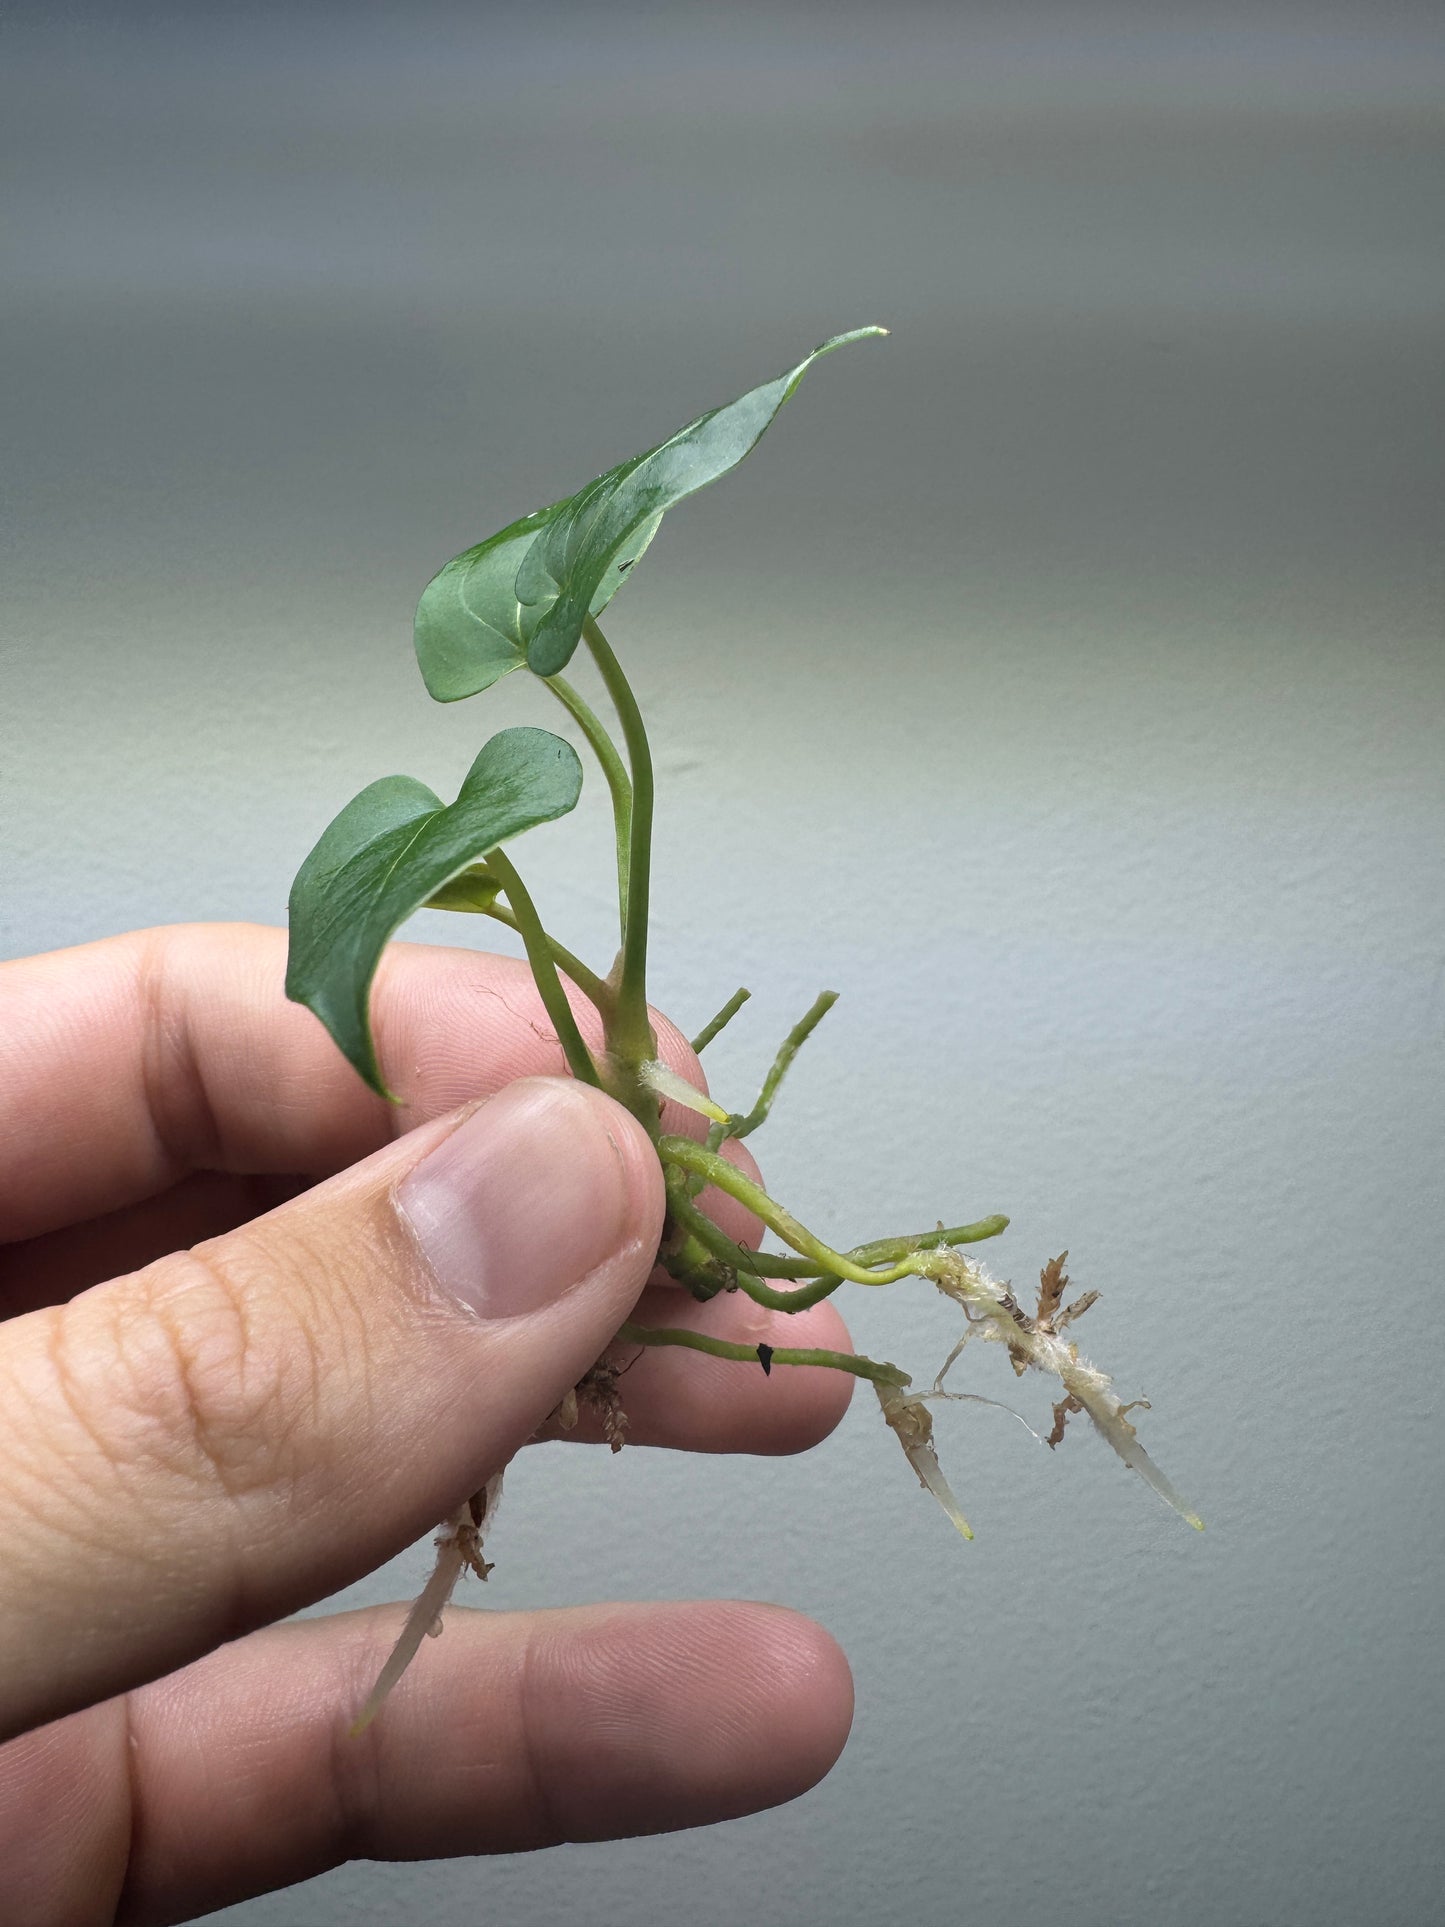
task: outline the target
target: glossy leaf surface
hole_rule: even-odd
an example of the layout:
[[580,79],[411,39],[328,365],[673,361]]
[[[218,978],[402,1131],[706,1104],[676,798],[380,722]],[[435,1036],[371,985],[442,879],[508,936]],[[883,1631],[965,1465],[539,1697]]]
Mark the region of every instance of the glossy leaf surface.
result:
[[287,996],[313,1010],[348,1059],[372,1088],[387,1096],[376,1059],[368,1015],[369,990],[383,947],[399,926],[451,880],[502,842],[573,809],[581,788],[581,765],[572,746],[548,731],[523,726],[495,735],[477,756],[454,803],[446,807],[424,784],[404,776],[386,777],[368,786],[340,812],[302,865],[291,890]]
[[476,693],[524,663],[543,677],[563,671],[578,645],[586,618],[604,610],[650,542],[666,509],[728,472],[753,449],[814,362],[841,345],[887,332],[871,326],[832,338],[783,375],[735,401],[698,417],[663,443],[620,464],[568,499],[526,517],[446,564],[424,591],[416,617],[416,652],[429,692],[447,702]]

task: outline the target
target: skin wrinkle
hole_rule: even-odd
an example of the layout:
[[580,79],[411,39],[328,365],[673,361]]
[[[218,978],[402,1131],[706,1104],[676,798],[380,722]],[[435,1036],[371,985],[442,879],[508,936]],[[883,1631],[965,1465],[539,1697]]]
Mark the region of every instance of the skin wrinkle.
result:
[[145,1823],[147,1812],[141,1784],[143,1753],[136,1720],[138,1701],[134,1694],[128,1692],[119,1696],[123,1726],[116,1781],[124,1804],[124,1812],[116,1817],[116,1829],[126,1840],[125,1852],[111,1904],[112,1918],[119,1917],[132,1870],[140,1861],[145,1849]]
[[[135,1514],[127,1516],[123,1555],[132,1563],[160,1566],[162,1586],[174,1587],[180,1577],[165,1525],[172,1514],[182,1539],[201,1507],[205,1509],[205,1616],[219,1641],[233,1637],[257,1624],[257,1603],[248,1572],[247,1546],[257,1535],[247,1526],[256,1497],[279,1489],[284,1474],[272,1459],[266,1413],[278,1393],[274,1382],[258,1395],[247,1388],[247,1357],[254,1352],[244,1301],[218,1267],[190,1252],[162,1262],[165,1275],[153,1281],[138,1318],[130,1321],[123,1306],[120,1323],[134,1323],[129,1338],[118,1329],[115,1350],[122,1361],[130,1351],[136,1374],[131,1411],[139,1421],[134,1467],[141,1493],[140,1530]],[[195,1291],[210,1294],[209,1319],[218,1307],[230,1328],[217,1357],[205,1358],[194,1301],[175,1317],[172,1299]],[[167,1476],[166,1489],[157,1496],[153,1476],[156,1466]],[[177,1288],[177,1274],[195,1281]],[[163,1356],[145,1343],[158,1339]]]
[[110,1922],[124,1869],[128,1830],[118,1775],[126,1770],[119,1748],[124,1728],[124,1710],[113,1702],[88,1712],[84,1747],[74,1725],[63,1723],[26,1734],[0,1757],[0,1824],[5,1851],[0,1863],[8,1877],[6,1922],[89,1927]]
[[[217,1494],[237,1507],[282,1483],[291,1473],[276,1451],[278,1431],[284,1437],[288,1427],[272,1427],[274,1414],[285,1411],[292,1394],[288,1381],[298,1352],[273,1334],[258,1343],[242,1286],[231,1277],[219,1253],[202,1248],[162,1260],[151,1277],[133,1336],[140,1343],[137,1414],[156,1420],[155,1437],[165,1456],[159,1461],[184,1479],[194,1470],[203,1498]],[[146,1335],[159,1337],[173,1367],[172,1380],[154,1376]],[[315,1354],[303,1319],[284,1335],[299,1342],[299,1355]],[[146,1440],[148,1456],[158,1458]]]
[[[278,1421],[267,1426],[269,1437],[278,1446],[330,1434],[323,1417],[331,1382],[345,1385],[352,1430],[364,1434],[395,1393],[394,1373],[382,1370],[378,1351],[390,1357],[398,1345],[415,1346],[427,1325],[442,1338],[455,1325],[456,1308],[438,1299],[429,1304],[419,1285],[411,1254],[400,1249],[404,1235],[393,1211],[380,1204],[355,1227],[357,1268],[364,1277],[391,1275],[409,1287],[399,1299],[363,1304],[328,1264],[333,1251],[325,1221],[308,1229],[288,1226],[284,1237],[274,1236],[270,1225],[253,1226],[243,1249],[247,1275],[238,1281],[237,1295],[243,1306],[256,1297],[268,1321],[284,1315],[301,1342],[294,1347],[270,1336],[263,1345],[283,1362]],[[266,1485],[293,1516],[343,1504],[361,1495],[342,1464],[279,1456]],[[418,1147],[418,1157],[431,1147],[430,1138]],[[304,1365],[304,1384],[296,1380]]]
[[374,1722],[362,1735],[352,1736],[345,1708],[361,1704],[371,1682],[366,1669],[375,1667],[374,1650],[365,1642],[357,1642],[347,1654],[348,1693],[329,1724],[328,1779],[329,1803],[335,1816],[335,1845],[328,1857],[333,1865],[368,1856],[385,1809],[385,1776],[381,1754],[388,1743],[390,1728],[383,1722]]
[[135,992],[142,1019],[138,1051],[138,1066],[143,1103],[165,1175],[162,1182],[170,1184],[194,1169],[215,1164],[221,1132],[194,1050],[184,996],[178,996],[171,972],[174,948],[157,933],[147,933],[136,960]]
[[536,1818],[539,1837],[527,1845],[537,1848],[568,1843],[573,1837],[563,1823],[538,1746],[538,1656],[543,1644],[545,1623],[532,1620],[526,1627],[519,1663],[516,1668],[519,1745],[515,1752],[525,1770],[529,1796],[524,1805]]
[[[6,1464],[5,1574],[12,1584],[29,1579],[43,1592],[48,1587],[58,1545],[78,1567],[94,1556],[99,1528],[112,1522],[102,1510],[95,1508],[93,1518],[78,1501],[68,1501],[57,1519],[54,1503],[54,1484],[30,1462],[20,1462],[12,1449]],[[21,1531],[27,1521],[33,1530],[27,1542]]]
[[[368,1429],[378,1409],[372,1335],[384,1318],[389,1329],[396,1323],[390,1306],[362,1306],[351,1290],[349,1276],[336,1276],[324,1226],[289,1225],[283,1239],[274,1239],[267,1224],[252,1225],[246,1241],[250,1269],[259,1274],[257,1294],[271,1320],[280,1306],[300,1338],[307,1379],[299,1398],[294,1395],[281,1403],[281,1422],[272,1429],[278,1444],[290,1445],[297,1432],[320,1434],[329,1376],[344,1382],[360,1428]],[[303,1460],[291,1460],[285,1474],[293,1496],[306,1484],[308,1469]],[[356,1252],[363,1275],[379,1275],[389,1253],[378,1260],[371,1249]],[[357,1247],[374,1246],[369,1218],[358,1229]],[[244,1284],[239,1294],[244,1305],[251,1295]],[[299,1370],[299,1362],[288,1355],[288,1367]],[[329,1464],[323,1470],[329,1479],[336,1469]]]
[[[330,1469],[300,1462],[287,1448],[311,1424],[306,1407],[316,1408],[323,1396],[324,1365],[306,1317],[293,1320],[284,1335],[256,1336],[245,1278],[236,1280],[214,1253],[200,1251],[165,1260],[140,1305],[123,1301],[111,1326],[114,1355],[123,1369],[104,1385],[107,1423],[100,1426],[92,1413],[95,1389],[67,1358],[71,1307],[49,1315],[47,1336],[55,1389],[108,1475],[141,1490],[141,1518],[127,1508],[104,1507],[91,1498],[101,1482],[72,1465],[39,1468],[47,1498],[59,1491],[63,1503],[38,1514],[47,1540],[68,1529],[75,1555],[92,1561],[101,1547],[131,1567],[161,1565],[174,1585],[174,1552],[146,1554],[151,1541],[167,1546],[166,1532],[143,1524],[175,1517],[180,1530],[206,1506],[207,1586],[217,1594],[219,1638],[255,1625],[259,1608],[247,1579],[247,1548],[267,1538],[256,1512],[315,1507],[304,1488],[330,1478]],[[118,1404],[132,1421],[118,1428],[112,1418]],[[157,1495],[153,1475],[159,1466],[167,1483]]]
[[[61,1453],[33,1461],[31,1469],[41,1497],[41,1508],[26,1504],[40,1528],[45,1566],[54,1563],[53,1543],[70,1539],[76,1558],[92,1565],[100,1551],[132,1567],[150,1568],[170,1561],[146,1552],[146,1535],[137,1532],[135,1513],[102,1494],[107,1481],[119,1480],[122,1490],[145,1489],[144,1473],[155,1460],[147,1445],[137,1439],[135,1452],[119,1453],[117,1430],[97,1420],[87,1369],[70,1361],[73,1320],[64,1306],[44,1320],[45,1354],[51,1369],[50,1390],[57,1396],[64,1417],[90,1448],[88,1456],[74,1451],[75,1439],[62,1443]],[[51,1446],[56,1413],[48,1406],[43,1385],[40,1400],[32,1400],[30,1436]],[[124,1339],[117,1331],[113,1355],[124,1366],[127,1352]],[[7,1468],[6,1508],[20,1496],[13,1490],[13,1469]],[[113,1377],[103,1389],[107,1405],[117,1401],[117,1381]],[[133,1415],[148,1421],[144,1397],[131,1401]],[[188,1507],[197,1503],[193,1492],[185,1499]]]
[[[76,1521],[72,1535],[78,1553],[95,1553],[97,1543],[104,1545],[108,1528],[118,1529],[119,1518],[105,1507],[93,1482],[75,1474],[80,1455],[66,1451],[60,1464],[31,1461],[47,1510],[32,1513],[46,1537]],[[44,1320],[44,1354],[52,1373],[51,1388],[57,1394],[64,1415],[88,1443],[93,1455],[113,1471],[120,1470],[106,1439],[98,1429],[78,1388],[81,1376],[69,1363],[71,1321],[62,1309]],[[43,1385],[39,1397],[31,1397],[31,1425],[26,1428],[29,1438],[51,1445],[50,1424],[55,1416],[47,1410]],[[61,1501],[58,1511],[53,1502],[57,1493]],[[120,1550],[118,1533],[112,1549]],[[7,1510],[10,1496],[7,1467]]]

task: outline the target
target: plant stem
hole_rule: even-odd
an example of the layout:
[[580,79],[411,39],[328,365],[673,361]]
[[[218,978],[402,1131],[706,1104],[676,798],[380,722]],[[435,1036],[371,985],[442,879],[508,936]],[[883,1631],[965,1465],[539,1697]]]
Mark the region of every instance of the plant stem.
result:
[[[768,1347],[768,1364],[834,1368],[879,1384],[902,1388],[912,1383],[910,1377],[892,1364],[858,1355],[820,1349]],[[760,1364],[759,1348],[718,1338],[685,1328],[655,1328],[629,1323],[623,1324],[617,1334],[617,1341],[649,1347],[676,1346],[739,1362]]]
[[621,723],[631,773],[632,789],[626,904],[616,1020],[609,1032],[609,1048],[624,1067],[634,1068],[656,1056],[656,1044],[647,1013],[646,977],[654,789],[652,758],[646,732],[633,692],[608,642],[595,621],[588,617],[582,631]]
[[[747,1249],[733,1241],[695,1205],[690,1191],[680,1182],[672,1181],[667,1186],[669,1209],[674,1219],[735,1273],[737,1284],[751,1299],[771,1309],[790,1313],[807,1309],[836,1290],[845,1280],[840,1273],[826,1271],[816,1261]],[[843,1256],[854,1264],[867,1267],[899,1262],[916,1253],[977,1242],[1000,1233],[1010,1221],[1000,1215],[969,1225],[880,1240],[854,1248]],[[792,1279],[800,1281],[798,1288],[781,1292],[763,1283],[763,1279]]]
[[733,1018],[752,994],[748,989],[740,987],[718,1012],[691,1041],[691,1047],[694,1053],[699,1055]]
[[499,847],[488,854],[488,863],[502,882],[515,916],[515,926],[523,939],[534,979],[574,1077],[601,1088],[601,1079],[575,1019],[558,976],[556,960],[534,904],[514,866]]
[[673,1180],[667,1184],[668,1206],[673,1219],[696,1238],[711,1256],[718,1258],[732,1271],[739,1289],[756,1302],[768,1309],[789,1313],[801,1312],[831,1294],[845,1281],[835,1274],[815,1275],[791,1291],[778,1291],[764,1282],[776,1260],[769,1254],[756,1253],[736,1244],[693,1203],[682,1180]]
[[[968,1225],[882,1239],[852,1249],[846,1254],[856,1265],[873,1266],[898,1262],[913,1253],[980,1242],[999,1235],[1008,1227],[1010,1219],[1002,1214],[995,1214]],[[771,1275],[796,1275],[791,1272]]]
[[[1009,1219],[1001,1214],[967,1225],[878,1240],[849,1249],[844,1255],[854,1263],[869,1267],[898,1262],[911,1254],[972,1244],[998,1235],[1009,1226]],[[762,1252],[748,1252],[763,1277],[809,1281],[825,1274],[821,1265],[813,1260],[791,1255]]]
[[598,760],[611,794],[614,821],[619,898],[619,921],[621,934],[625,936],[627,909],[633,798],[632,784],[617,748],[603,724],[579,693],[560,674],[542,679],[572,715]]
[[816,1262],[822,1271],[865,1285],[884,1285],[918,1273],[923,1254],[913,1253],[883,1270],[865,1268],[821,1241],[755,1183],[717,1153],[679,1136],[665,1135],[658,1139],[658,1152],[663,1161],[713,1184],[748,1207],[797,1252]]

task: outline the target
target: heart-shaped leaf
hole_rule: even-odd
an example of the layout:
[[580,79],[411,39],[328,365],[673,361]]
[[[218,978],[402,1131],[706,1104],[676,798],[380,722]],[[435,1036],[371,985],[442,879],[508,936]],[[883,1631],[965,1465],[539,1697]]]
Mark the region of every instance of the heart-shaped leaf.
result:
[[371,1087],[386,1097],[367,1016],[370,985],[383,948],[400,924],[460,872],[506,840],[573,809],[581,788],[581,764],[572,746],[546,730],[519,726],[495,735],[477,756],[454,803],[447,807],[424,784],[402,775],[384,778],[368,786],[341,811],[304,862],[291,889],[287,995],[318,1015],[350,1062]]
[[601,614],[646,549],[668,507],[728,472],[751,451],[815,361],[841,345],[888,332],[870,326],[827,340],[788,373],[693,421],[665,442],[611,469],[575,495],[524,518],[448,563],[424,590],[416,617],[416,649],[428,691],[439,700],[450,701],[476,693],[524,663],[541,676],[557,674],[571,661],[587,617]]

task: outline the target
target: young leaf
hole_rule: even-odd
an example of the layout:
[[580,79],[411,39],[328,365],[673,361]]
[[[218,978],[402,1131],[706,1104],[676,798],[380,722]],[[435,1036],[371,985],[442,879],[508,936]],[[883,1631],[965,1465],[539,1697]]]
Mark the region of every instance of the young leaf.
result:
[[445,806],[424,784],[400,775],[369,784],[332,822],[298,872],[290,896],[290,945],[285,993],[318,1015],[352,1065],[373,1089],[388,1097],[376,1059],[368,1018],[369,988],[383,947],[401,923],[467,866],[529,827],[560,817],[575,806],[581,786],[581,765],[572,747],[548,731],[520,726],[495,735],[477,756],[453,805]]
[[488,688],[506,674],[526,665],[526,649],[520,626],[521,610],[515,595],[515,580],[522,558],[546,520],[556,513],[558,504],[526,516],[446,564],[424,590],[415,615],[415,645],[418,662],[429,693],[440,702],[457,701]]
[[416,654],[430,694],[445,702],[479,692],[524,662],[539,676],[557,675],[572,658],[587,617],[601,614],[647,547],[667,508],[729,471],[751,451],[816,360],[843,344],[888,332],[877,326],[832,337],[782,377],[694,420],[667,441],[617,466],[573,496],[524,518],[447,564],[423,592],[416,619]]

